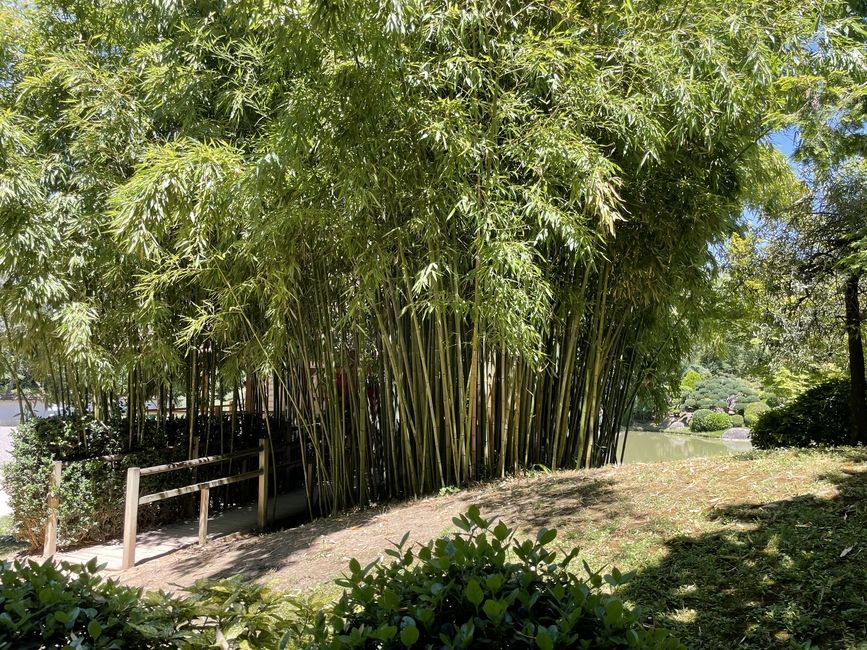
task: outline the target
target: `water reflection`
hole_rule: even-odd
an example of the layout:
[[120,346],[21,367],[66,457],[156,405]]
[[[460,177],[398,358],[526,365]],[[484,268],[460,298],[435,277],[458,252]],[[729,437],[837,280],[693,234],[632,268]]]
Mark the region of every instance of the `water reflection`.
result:
[[723,440],[684,435],[669,434],[657,432],[629,432],[624,459],[624,464],[646,462],[660,462],[699,457],[705,457],[731,454],[750,450],[752,446],[749,440]]

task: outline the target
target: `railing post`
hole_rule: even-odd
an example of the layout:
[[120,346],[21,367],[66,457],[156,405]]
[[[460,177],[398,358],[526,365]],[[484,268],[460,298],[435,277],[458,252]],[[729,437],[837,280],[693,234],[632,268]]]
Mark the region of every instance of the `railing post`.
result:
[[269,443],[268,439],[260,439],[259,464],[260,472],[258,486],[258,525],[259,529],[264,529],[267,522],[267,500],[268,494],[267,489],[268,471],[269,449]]
[[209,500],[209,488],[205,487],[200,490],[200,502],[199,525],[199,546],[205,546],[207,539],[208,522]]
[[62,461],[53,461],[49,486],[48,507],[48,517],[45,529],[45,539],[43,551],[43,557],[50,557],[56,552],[59,508],[59,493],[61,481],[62,469]]
[[137,517],[139,501],[139,489],[141,468],[137,467],[129,467],[127,473],[127,479],[125,504],[123,548],[122,570],[128,569],[135,565],[135,552],[137,528]]

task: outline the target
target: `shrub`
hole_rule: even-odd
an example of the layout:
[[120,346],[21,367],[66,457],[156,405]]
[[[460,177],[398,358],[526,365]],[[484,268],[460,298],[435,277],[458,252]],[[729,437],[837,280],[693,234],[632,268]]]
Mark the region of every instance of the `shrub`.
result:
[[[89,418],[52,417],[33,419],[17,427],[12,437],[12,460],[3,470],[3,483],[10,498],[16,535],[29,543],[33,550],[41,548],[47,514],[47,506],[51,461],[65,461],[61,481],[58,534],[63,545],[74,545],[118,537],[122,531],[126,469],[131,466],[148,466],[186,458],[186,444],[189,428],[184,418],[171,419],[159,426],[155,420],[144,420],[139,438],[149,446],[123,453],[129,438],[128,422],[106,423]],[[242,415],[233,426],[231,419],[201,418],[196,419],[197,432],[203,440],[208,439],[208,432],[230,432],[234,437],[234,449],[250,448],[273,427],[277,435],[288,435],[288,430],[249,415]],[[173,521],[188,515],[189,499],[172,499],[140,508],[139,524],[142,531],[157,523]],[[141,490],[145,493],[177,487],[189,482],[189,474],[174,472],[142,478]],[[232,487],[231,498],[241,503],[247,493],[251,496],[255,487],[251,482]],[[225,468],[215,465],[197,469],[199,481],[215,477]],[[108,462],[94,458],[112,454],[116,460]],[[215,433],[210,439],[215,447],[221,442]],[[278,481],[288,480],[281,476]]]
[[705,409],[700,409],[694,413],[689,425],[691,430],[695,432],[702,432],[717,431],[729,428],[731,421],[727,414],[719,411],[713,411]]
[[681,405],[681,409],[709,409],[714,408],[727,409],[729,396],[735,395],[734,409],[740,411],[748,404],[760,400],[759,388],[753,384],[741,378],[726,376],[712,376],[698,382],[693,389],[685,394]]
[[604,578],[585,565],[589,578],[581,580],[567,569],[577,550],[559,559],[549,547],[557,532],[541,529],[535,541],[514,541],[512,532],[503,522],[491,527],[475,506],[453,521],[464,532],[430,542],[416,552],[405,546],[406,539],[386,552],[396,560],[389,565],[375,564],[364,568],[355,560],[350,561],[348,577],[338,582],[346,590],[332,609],[319,615],[310,648],[384,647],[521,648],[684,648],[663,629],[644,629],[638,622],[640,613],[627,609],[620,600],[600,590],[604,582],[616,587],[627,579],[615,570]]
[[[124,436],[117,426],[87,418],[53,417],[32,419],[18,426],[12,437],[11,461],[3,469],[3,484],[13,512],[13,523],[17,536],[29,543],[33,550],[41,547],[48,513],[47,504],[52,463],[56,459],[65,461],[61,481],[58,533],[65,544],[78,544],[88,541],[101,541],[119,535],[121,531],[126,467],[137,465],[144,466],[176,459],[164,449],[141,451],[126,455],[116,462],[108,463],[91,457],[120,453]],[[143,512],[143,527],[160,512],[177,516],[171,509],[179,508],[179,502],[167,502]],[[159,488],[172,485],[180,477],[160,475],[142,487]]]
[[702,381],[703,377],[699,372],[691,368],[686,371],[681,379],[680,388],[682,394],[686,394],[695,389],[698,383]]
[[744,411],[744,420],[747,426],[751,426],[755,424],[760,415],[770,410],[770,408],[768,404],[764,402],[755,402],[748,405],[747,406]]
[[826,382],[810,389],[782,407],[768,411],[760,415],[752,429],[751,437],[753,445],[760,448],[789,447],[808,447],[824,445],[841,445],[850,443],[849,381],[839,379]]
[[98,575],[95,560],[83,566],[49,560],[41,565],[35,562],[0,563],[0,650],[17,650],[51,648],[160,650],[164,649],[201,650],[208,648],[269,650],[288,647],[288,641],[304,642],[313,620],[312,610],[281,593],[259,584],[235,579],[197,583],[184,598],[160,593],[144,594],[141,589],[123,586],[112,580],[105,581]]
[[768,394],[763,401],[771,408],[777,408],[785,404],[786,402],[785,398],[774,394]]
[[0,563],[0,650],[55,648],[107,649],[112,648],[177,648],[177,631],[181,624],[176,617],[182,611],[174,608],[173,600],[163,594],[144,598],[140,589],[122,586],[113,581],[105,581],[98,575],[95,560],[84,566],[62,563],[58,565],[50,560],[40,564],[31,560],[26,562]]
[[743,427],[745,422],[743,415],[736,414],[729,416],[731,427]]

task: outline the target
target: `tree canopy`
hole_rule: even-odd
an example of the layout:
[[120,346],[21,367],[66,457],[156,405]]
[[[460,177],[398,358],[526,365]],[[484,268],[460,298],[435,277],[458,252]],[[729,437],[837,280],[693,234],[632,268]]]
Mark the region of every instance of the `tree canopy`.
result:
[[315,452],[326,499],[336,507],[388,493],[411,494],[539,462],[549,466],[594,465],[615,459],[621,420],[638,394],[678,382],[681,355],[708,301],[715,263],[710,247],[735,230],[744,204],[771,201],[760,189],[790,169],[764,137],[811,101],[811,90],[836,74],[854,77],[864,64],[851,8],[843,2],[674,1],[650,2],[481,0],[467,5],[418,0],[271,3],[263,0],[163,2],[49,0],[0,13],[0,234],[0,301],[12,347],[60,402],[79,411],[113,409],[109,395],[129,394],[131,419],[142,415],[145,401],[181,386],[189,405],[213,403],[214,395],[251,381],[277,394]]

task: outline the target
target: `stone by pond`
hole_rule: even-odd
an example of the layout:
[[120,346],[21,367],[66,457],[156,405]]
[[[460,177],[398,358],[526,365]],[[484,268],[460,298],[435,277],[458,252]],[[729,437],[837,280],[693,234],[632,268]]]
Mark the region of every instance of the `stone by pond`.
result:
[[750,440],[750,429],[743,427],[732,427],[723,432],[722,437],[723,440]]

